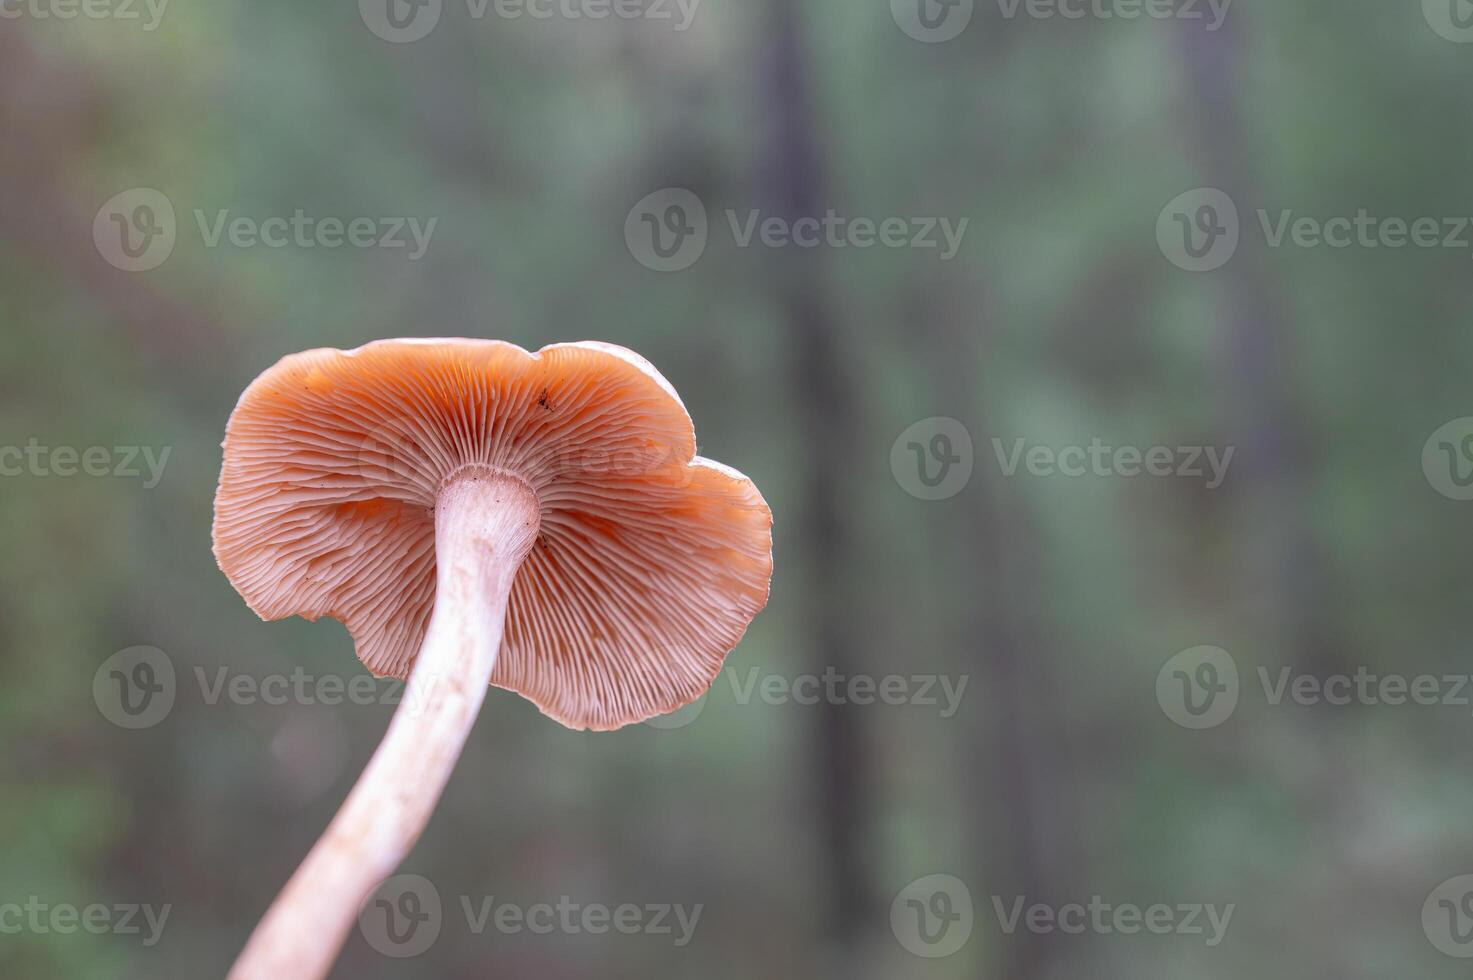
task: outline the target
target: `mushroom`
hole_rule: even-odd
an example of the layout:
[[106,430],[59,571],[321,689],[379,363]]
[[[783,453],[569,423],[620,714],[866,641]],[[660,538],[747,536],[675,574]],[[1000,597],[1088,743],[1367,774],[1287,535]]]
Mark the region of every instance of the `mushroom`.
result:
[[256,928],[229,975],[234,978],[324,977],[367,895],[394,871],[425,827],[478,713],[488,684],[518,693],[558,722],[575,729],[610,730],[679,708],[703,695],[769,595],[772,515],[757,488],[739,472],[696,455],[692,423],[674,389],[645,359],[623,347],[593,342],[555,344],[533,354],[507,342],[472,339],[377,340],[354,351],[320,349],[287,356],[245,390],[228,423],[213,526],[214,556],[233,586],[262,619],[335,617],[346,625],[369,672],[408,680],[406,690],[381,744],[336,816]]

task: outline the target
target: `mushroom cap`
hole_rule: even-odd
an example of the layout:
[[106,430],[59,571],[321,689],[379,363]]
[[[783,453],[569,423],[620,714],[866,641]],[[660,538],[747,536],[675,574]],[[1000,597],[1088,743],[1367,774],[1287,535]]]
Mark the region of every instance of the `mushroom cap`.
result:
[[608,730],[674,710],[704,694],[768,596],[771,573],[771,513],[753,482],[729,467],[696,456],[693,425],[674,389],[646,360],[625,348],[594,342],[555,344],[533,353],[507,342],[477,339],[381,340],[351,351],[320,349],[290,355],[259,376],[243,393],[228,423],[213,525],[214,552],[220,567],[252,610],[264,619],[335,617],[346,625],[362,662],[376,675],[407,678],[428,626],[436,589],[434,509],[439,489],[463,470],[481,468],[517,476],[537,494],[541,519],[540,535],[516,574],[492,685],[519,693],[567,727]]

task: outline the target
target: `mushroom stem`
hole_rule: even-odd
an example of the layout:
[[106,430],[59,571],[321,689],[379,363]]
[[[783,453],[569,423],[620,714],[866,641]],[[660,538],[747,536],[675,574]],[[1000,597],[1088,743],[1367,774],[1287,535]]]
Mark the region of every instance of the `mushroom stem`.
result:
[[423,831],[459,756],[481,706],[500,647],[508,600],[517,570],[536,539],[541,520],[534,491],[520,480],[487,470],[467,470],[441,487],[435,512],[437,587],[432,617],[401,702],[378,749],[336,816],[255,929],[228,976],[232,980],[316,980],[327,974],[365,899],[396,869]]

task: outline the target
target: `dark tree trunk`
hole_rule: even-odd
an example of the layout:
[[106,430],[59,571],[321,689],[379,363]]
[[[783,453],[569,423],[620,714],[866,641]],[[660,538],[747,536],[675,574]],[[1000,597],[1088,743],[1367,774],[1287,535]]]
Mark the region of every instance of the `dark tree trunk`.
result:
[[[850,577],[855,564],[855,532],[846,483],[861,452],[855,428],[860,412],[832,301],[822,248],[774,260],[774,275],[792,346],[791,380],[802,448],[802,511],[788,527],[799,539],[813,600],[807,610],[809,668],[820,675],[828,666],[846,675],[853,672],[860,643],[852,624],[858,607]],[[865,856],[866,824],[871,811],[868,755],[854,706],[819,703],[812,714],[816,754],[808,762],[814,776],[818,821],[814,836],[823,849],[822,882],[830,939],[846,948],[877,921]],[[771,8],[770,46],[764,73],[764,105],[769,128],[764,141],[764,188],[770,212],[788,219],[822,214],[827,207],[800,26],[794,4],[778,0]]]

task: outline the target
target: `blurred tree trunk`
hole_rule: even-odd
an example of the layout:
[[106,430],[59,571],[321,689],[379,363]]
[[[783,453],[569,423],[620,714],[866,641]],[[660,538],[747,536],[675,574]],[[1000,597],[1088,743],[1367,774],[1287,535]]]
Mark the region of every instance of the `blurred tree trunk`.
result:
[[[1008,905],[1017,897],[1054,903],[1079,899],[1073,873],[1079,837],[1069,785],[1075,777],[1059,712],[1061,684],[1051,676],[1061,655],[1037,613],[1050,607],[1036,558],[1038,547],[1028,511],[990,461],[992,447],[984,440],[975,444],[976,467],[971,484],[953,500],[929,506],[950,508],[938,520],[946,529],[933,543],[934,554],[947,557],[939,577],[970,585],[950,592],[956,661],[983,668],[971,682],[972,707],[956,717],[972,721],[965,739],[985,765],[964,781],[966,810],[973,815],[973,844],[976,873],[969,879],[979,923],[992,915],[991,895]],[[994,418],[979,367],[986,362],[985,303],[977,299],[974,278],[954,301],[945,301],[947,284],[933,280],[924,289],[934,300],[920,304],[926,328],[923,361],[937,409],[969,422]],[[1019,980],[1050,976],[1051,938],[1021,928],[998,945],[997,975]],[[968,424],[976,441],[987,430]]]
[[1215,31],[1206,30],[1206,21],[1180,20],[1183,61],[1188,80],[1186,108],[1197,165],[1208,185],[1226,191],[1239,208],[1241,239],[1237,255],[1213,275],[1224,285],[1222,321],[1223,376],[1229,432],[1239,444],[1231,479],[1240,480],[1251,518],[1249,583],[1269,583],[1268,587],[1250,586],[1269,603],[1265,620],[1288,641],[1287,657],[1304,669],[1335,670],[1343,666],[1345,646],[1322,614],[1328,601],[1329,569],[1314,532],[1308,482],[1315,450],[1295,398],[1295,363],[1289,318],[1279,284],[1268,267],[1269,256],[1255,246],[1256,211],[1262,204],[1251,162],[1255,147],[1240,114],[1241,41],[1243,18],[1232,18]]
[[[1331,570],[1314,529],[1314,506],[1309,487],[1316,449],[1295,396],[1296,373],[1290,319],[1279,283],[1269,267],[1270,254],[1252,246],[1258,208],[1265,205],[1252,168],[1253,145],[1239,110],[1243,57],[1239,35],[1244,19],[1233,17],[1217,31],[1206,31],[1204,22],[1182,21],[1182,49],[1198,164],[1209,185],[1227,192],[1237,205],[1242,236],[1236,256],[1215,275],[1225,287],[1223,299],[1224,386],[1230,397],[1228,430],[1240,443],[1233,465],[1248,511],[1250,565],[1245,571],[1245,584],[1262,598],[1269,637],[1283,637],[1285,664],[1319,675],[1352,671],[1349,640],[1326,613],[1338,607]],[[1319,740],[1315,777],[1293,783],[1306,814],[1331,835],[1356,813],[1353,803],[1360,766],[1327,729],[1314,726],[1301,735]],[[1361,976],[1359,961],[1343,957],[1325,965],[1321,977]],[[1245,685],[1256,683],[1249,670],[1239,680]]]
[[[802,510],[788,526],[794,552],[804,555],[809,596],[806,645],[810,670],[820,675],[828,666],[848,677],[864,659],[856,654],[864,646],[854,627],[857,603],[852,573],[857,561],[852,493],[845,489],[854,460],[864,454],[856,426],[861,415],[831,297],[825,249],[783,255],[773,261],[774,279],[791,336],[791,380],[802,447]],[[814,835],[823,848],[826,917],[829,936],[847,950],[883,917],[872,898],[865,857],[865,836],[871,812],[870,760],[854,705],[832,705],[821,700],[812,714],[816,754],[807,762],[813,775],[819,824]],[[814,137],[804,47],[794,3],[778,0],[771,7],[772,28],[765,72],[764,108],[769,125],[763,152],[765,186],[771,213],[789,220],[822,214],[827,206],[818,147]]]

